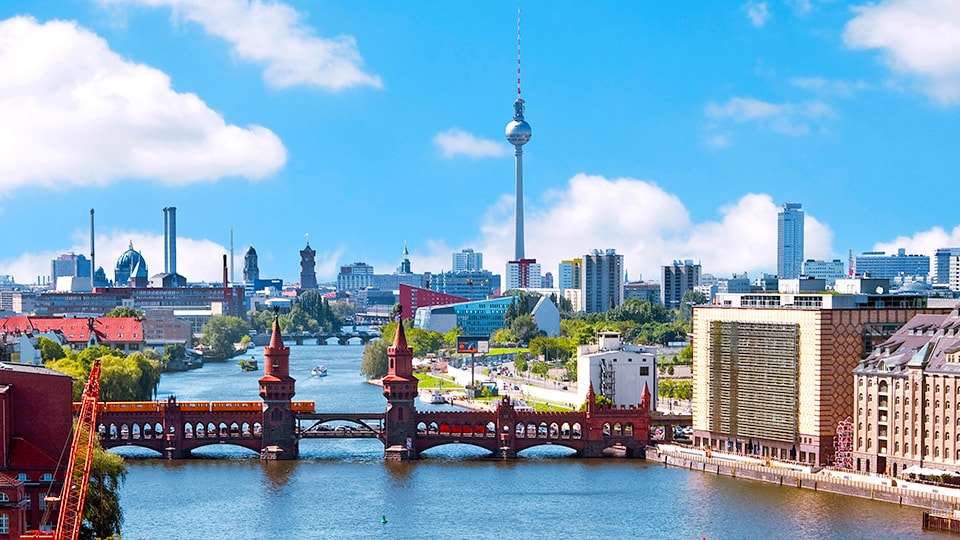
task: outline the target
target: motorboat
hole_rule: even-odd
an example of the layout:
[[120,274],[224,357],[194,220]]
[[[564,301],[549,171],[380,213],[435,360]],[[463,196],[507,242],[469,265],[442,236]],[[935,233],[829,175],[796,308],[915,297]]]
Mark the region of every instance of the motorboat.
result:
[[314,367],[311,371],[311,375],[320,377],[327,376],[327,370],[324,366],[320,365]]
[[444,395],[440,392],[436,390],[425,390],[420,393],[421,401],[425,402],[429,404],[442,404],[446,403]]

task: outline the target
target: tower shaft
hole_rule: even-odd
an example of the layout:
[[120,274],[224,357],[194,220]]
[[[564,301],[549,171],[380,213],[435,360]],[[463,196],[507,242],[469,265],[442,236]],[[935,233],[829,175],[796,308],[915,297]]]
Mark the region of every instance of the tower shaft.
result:
[[516,180],[515,237],[515,260],[519,260],[524,259],[524,231],[523,208],[523,182],[522,165],[523,151],[521,145],[515,146]]

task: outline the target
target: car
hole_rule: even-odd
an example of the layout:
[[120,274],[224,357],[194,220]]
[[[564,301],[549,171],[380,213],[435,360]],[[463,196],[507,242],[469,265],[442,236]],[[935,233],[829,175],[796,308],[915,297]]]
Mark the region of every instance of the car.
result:
[[512,390],[519,391],[519,387],[518,385],[514,385]]

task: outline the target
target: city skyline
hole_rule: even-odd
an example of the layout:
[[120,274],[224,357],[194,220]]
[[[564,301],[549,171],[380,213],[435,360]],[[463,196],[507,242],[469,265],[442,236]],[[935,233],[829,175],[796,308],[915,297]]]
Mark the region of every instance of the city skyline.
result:
[[[480,6],[434,3],[411,5],[222,2],[215,6],[198,0],[98,0],[63,3],[6,2],[0,9],[0,65],[7,81],[1,88],[0,222],[10,231],[0,249],[0,272],[32,284],[61,253],[89,253],[88,210],[97,210],[96,261],[108,274],[131,241],[147,261],[151,276],[164,269],[163,207],[177,207],[177,271],[192,281],[218,281],[234,230],[233,273],[239,275],[248,245],[257,249],[261,277],[297,281],[305,234],[316,251],[317,280],[333,281],[340,266],[363,260],[383,273],[396,267],[407,243],[414,272],[450,270],[452,253],[468,247],[484,254],[486,268],[501,275],[514,249],[514,152],[502,135],[516,92],[516,3],[498,2]],[[559,262],[600,249],[616,249],[630,278],[656,279],[662,264],[693,258],[712,274],[776,272],[777,213],[782,202],[801,202],[806,216],[804,259],[846,259],[847,250],[933,254],[936,248],[960,246],[960,227],[950,197],[923,197],[923,209],[895,207],[899,194],[948,185],[957,160],[940,141],[960,138],[960,51],[945,45],[960,37],[960,7],[937,1],[835,2],[794,0],[715,5],[523,4],[523,95],[537,128],[536,143],[524,149],[525,244],[547,272],[556,273]]]

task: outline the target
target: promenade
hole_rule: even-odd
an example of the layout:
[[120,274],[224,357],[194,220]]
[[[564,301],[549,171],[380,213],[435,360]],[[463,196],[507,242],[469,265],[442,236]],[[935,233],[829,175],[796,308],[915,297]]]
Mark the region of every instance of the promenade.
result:
[[647,459],[673,466],[715,474],[761,481],[786,486],[816,490],[922,508],[953,512],[960,508],[960,489],[918,482],[907,479],[826,468],[817,468],[807,465],[718,452],[707,452],[701,449],[672,444],[659,444],[656,449],[648,448]]

